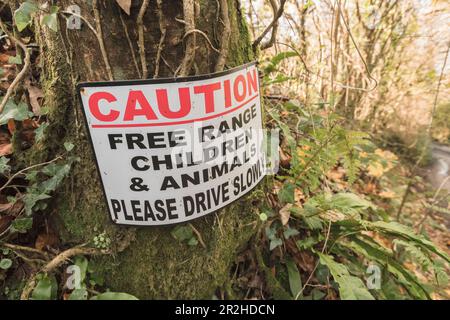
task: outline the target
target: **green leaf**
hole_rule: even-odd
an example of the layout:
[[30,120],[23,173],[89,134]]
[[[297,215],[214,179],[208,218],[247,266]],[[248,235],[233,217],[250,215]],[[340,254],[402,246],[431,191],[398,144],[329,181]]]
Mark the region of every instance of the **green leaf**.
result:
[[176,239],[180,241],[183,241],[191,239],[193,236],[193,232],[190,226],[177,226],[171,231],[171,235]]
[[295,236],[299,234],[299,231],[295,229],[288,226],[284,232],[283,233],[285,239],[289,239],[290,237]]
[[45,129],[50,125],[46,122],[44,122],[39,125],[39,126],[35,131],[35,141],[38,142],[44,137],[44,133]]
[[296,202],[295,201],[294,190],[295,192],[295,185],[289,182],[285,182],[283,185],[283,186],[278,193],[278,197],[281,204],[292,203]]
[[271,240],[270,241],[270,248],[269,246],[270,251],[271,251],[277,247],[282,245],[283,242],[282,241],[280,238],[275,238]]
[[12,260],[8,258],[4,258],[0,260],[0,269],[6,270],[10,268],[12,265]]
[[23,31],[27,26],[31,24],[32,20],[32,19],[31,15],[37,11],[38,9],[37,5],[32,1],[27,1],[22,3],[18,9],[14,12],[14,20],[16,25],[19,32]]
[[188,244],[190,246],[195,246],[199,243],[197,239],[194,237],[193,237],[189,239]]
[[1,157],[0,158],[0,174],[4,174],[9,172],[11,168],[10,167],[8,164],[8,163],[10,159],[3,156]]
[[21,56],[19,54],[15,56],[14,57],[12,56],[11,55],[8,59],[8,63],[10,64],[14,64],[21,65],[23,63],[22,60]]
[[19,218],[14,220],[11,225],[13,229],[13,231],[16,231],[20,233],[25,233],[32,228],[33,220],[34,219],[30,217],[28,218]]
[[83,283],[86,277],[86,273],[88,268],[88,260],[83,256],[77,256],[74,260],[74,264],[79,267],[80,271],[80,282]]
[[59,31],[58,30],[58,23],[57,14],[59,9],[57,6],[53,6],[50,8],[50,12],[52,13],[43,16],[41,20],[41,23],[45,25],[55,32]]
[[289,280],[289,284],[292,295],[295,299],[301,291],[302,289],[302,283],[299,271],[296,264],[292,258],[287,258],[286,261],[286,265],[288,273]]
[[34,114],[28,110],[28,105],[22,102],[17,105],[16,105],[12,99],[9,99],[0,115],[0,125],[6,124],[10,119],[13,119],[18,121],[22,121],[29,118]]
[[351,276],[346,266],[340,263],[335,262],[332,256],[331,256],[317,252],[319,256],[321,264],[327,266],[336,283],[339,285],[339,291],[341,300],[374,300],[374,298],[367,289],[362,280],[354,276]]
[[259,216],[260,220],[264,222],[267,221],[268,218],[267,214],[263,212],[263,214],[262,212]]
[[56,189],[57,187],[70,172],[70,164],[56,164],[52,163],[43,168],[42,171],[45,174],[51,177],[51,178],[47,180],[42,182],[39,187],[39,190],[43,193],[47,194]]
[[23,200],[25,207],[25,212],[28,216],[32,214],[32,210],[34,206],[38,201],[50,198],[50,196],[46,194],[28,193],[24,196]]
[[83,288],[81,289],[77,289],[73,290],[68,299],[69,300],[87,300],[88,294],[87,290]]
[[378,221],[374,222],[364,221],[363,220],[362,225],[376,231],[385,232],[405,238],[415,242],[420,246],[427,249],[432,252],[438,255],[442,258],[448,262],[450,262],[450,257],[446,253],[439,249],[430,241],[424,238],[423,236],[415,234],[413,230],[404,225],[400,224],[396,222],[390,222]]
[[32,293],[32,299],[35,300],[51,300],[56,299],[57,293],[57,284],[56,280],[54,276],[42,276],[42,277],[38,282]]
[[70,142],[66,142],[65,141],[64,146],[67,152],[69,152],[74,148],[74,144]]
[[139,299],[132,295],[126,293],[112,292],[107,292],[95,296],[90,299],[91,300],[139,300]]
[[332,196],[331,202],[334,208],[339,209],[351,208],[364,209],[371,208],[375,209],[376,208],[372,203],[368,201],[363,199],[357,195],[353,193],[338,193]]

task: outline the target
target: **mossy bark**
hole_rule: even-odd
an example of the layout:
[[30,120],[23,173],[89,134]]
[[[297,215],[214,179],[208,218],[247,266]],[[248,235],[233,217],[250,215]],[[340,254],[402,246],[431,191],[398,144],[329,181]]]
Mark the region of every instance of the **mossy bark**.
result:
[[[48,118],[50,123],[43,141],[24,155],[24,162],[30,163],[50,159],[61,152],[64,141],[70,141],[76,145],[74,152],[81,160],[74,166],[71,174],[51,205],[59,224],[62,238],[68,243],[80,243],[92,240],[95,235],[105,232],[112,241],[114,255],[94,259],[95,269],[105,276],[106,284],[111,290],[131,293],[140,298],[211,298],[216,288],[227,280],[230,266],[237,252],[251,237],[257,209],[263,196],[257,191],[215,214],[191,222],[201,234],[207,248],[200,246],[191,247],[174,239],[170,233],[173,227],[135,228],[111,225],[95,167],[92,151],[87,139],[79,103],[76,97],[75,86],[77,82],[108,80],[106,67],[100,53],[99,44],[93,32],[83,23],[82,30],[66,30],[64,20],[60,21],[60,32],[56,33],[41,25],[37,17],[36,26],[37,38],[41,48],[41,79],[45,96],[45,105],[50,111]],[[116,80],[138,78],[138,73],[131,57],[133,49],[139,65],[138,40],[136,20],[142,1],[132,1],[131,16],[121,11],[114,1],[98,1],[104,41],[112,71]],[[161,6],[167,32],[162,53],[165,62],[160,61],[160,76],[171,76],[184,57],[184,30],[182,1],[164,1]],[[253,60],[253,55],[248,32],[238,1],[228,0],[231,34],[226,69]],[[195,22],[196,28],[202,30],[216,47],[220,47],[218,35],[223,27],[216,1],[197,1]],[[144,18],[146,58],[150,75],[153,75],[161,35],[156,1],[151,1]],[[197,44],[195,58],[191,74],[212,73],[217,56],[202,36],[197,34]],[[70,1],[57,2],[61,9],[73,4],[80,5],[82,15],[95,28],[94,12],[91,1]],[[129,42],[119,15],[127,27]]]

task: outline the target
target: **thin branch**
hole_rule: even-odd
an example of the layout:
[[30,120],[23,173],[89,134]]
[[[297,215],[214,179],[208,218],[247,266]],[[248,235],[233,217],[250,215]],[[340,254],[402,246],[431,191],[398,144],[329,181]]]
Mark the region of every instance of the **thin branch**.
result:
[[364,91],[368,92],[372,91],[376,89],[378,85],[378,81],[373,77],[365,60],[356,42],[348,24],[342,12],[341,6],[340,5],[340,1],[338,1],[337,5],[338,7],[339,15],[341,18],[349,35],[356,50],[364,66],[367,73],[368,77],[374,84],[372,88],[363,90]]
[[137,73],[140,79],[142,77],[136,57],[132,41],[131,40],[129,35],[128,28],[123,18],[123,14],[121,9],[119,9],[119,15],[127,40],[131,53],[133,62],[135,66]]
[[33,165],[23,169],[17,172],[9,178],[7,182],[1,187],[0,188],[0,192],[8,186],[14,179],[22,174],[27,171],[33,169],[37,167],[46,165],[54,162],[60,159],[62,159],[62,156],[58,156],[52,160],[46,162]]
[[278,22],[284,11],[284,6],[287,0],[281,0],[277,11],[273,18],[272,22],[270,23],[257,39],[253,42],[252,46],[254,51],[256,51],[256,49],[269,31],[274,29],[274,27]]
[[220,50],[215,67],[215,71],[218,72],[222,71],[224,68],[226,60],[228,55],[230,35],[231,33],[231,29],[229,16],[229,12],[227,0],[219,0],[220,6],[221,18],[223,22],[223,28],[220,41]]
[[185,54],[181,64],[176,71],[175,75],[186,76],[188,75],[192,66],[195,56],[196,43],[196,39],[195,32],[191,31],[195,29],[195,11],[194,0],[183,0],[183,9],[185,28],[185,33],[191,35],[187,38],[186,45]]
[[108,76],[110,81],[113,81],[114,79],[110,63],[108,57],[103,38],[103,34],[102,31],[100,13],[98,7],[98,2],[97,0],[93,0],[93,8],[96,26],[96,31],[97,39],[99,43],[100,49],[106,68]]
[[147,60],[146,62],[145,48],[144,31],[143,18],[147,10],[149,4],[149,0],[144,0],[138,14],[137,20],[136,21],[138,29],[138,39],[139,51],[142,69],[142,78],[145,79],[148,77]]
[[[265,42],[261,43],[260,48],[262,51],[271,47],[275,44],[278,28],[278,19],[273,25],[271,33],[271,36],[269,40]],[[278,11],[278,5],[277,0],[269,0],[272,10],[274,17]]]
[[162,0],[157,0],[158,13],[159,19],[159,25],[161,34],[158,46],[157,55],[156,53],[155,69],[153,78],[157,78],[159,75],[160,63],[161,59],[161,55],[164,47],[164,43],[166,35],[167,30],[162,6]]
[[81,255],[92,255],[107,254],[111,252],[105,251],[94,248],[75,247],[64,251],[58,255],[54,258],[40,270],[40,272],[33,274],[25,286],[22,292],[20,299],[23,300],[28,300],[30,295],[32,292],[36,284],[36,278],[39,273],[48,274],[74,256]]
[[204,242],[200,232],[190,223],[189,224],[189,225],[193,231],[197,236],[198,239],[200,243],[204,249],[207,249],[206,244]]
[[22,48],[25,54],[24,61],[24,65],[22,69],[16,77],[8,88],[6,93],[1,102],[0,107],[0,113],[1,113],[15,90],[15,89],[21,82],[25,76],[31,64],[30,53],[28,49],[25,44],[9,32],[6,27],[0,19],[0,27],[9,38]]

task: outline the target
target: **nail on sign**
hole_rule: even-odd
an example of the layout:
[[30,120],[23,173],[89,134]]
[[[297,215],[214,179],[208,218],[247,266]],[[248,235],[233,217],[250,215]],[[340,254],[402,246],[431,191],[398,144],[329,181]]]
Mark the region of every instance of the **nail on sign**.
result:
[[88,129],[111,218],[117,224],[146,226],[171,224],[191,220],[215,211],[231,203],[254,188],[265,174],[265,158],[258,73],[255,62],[223,72],[209,75],[181,78],[123,81],[79,84],[78,88]]

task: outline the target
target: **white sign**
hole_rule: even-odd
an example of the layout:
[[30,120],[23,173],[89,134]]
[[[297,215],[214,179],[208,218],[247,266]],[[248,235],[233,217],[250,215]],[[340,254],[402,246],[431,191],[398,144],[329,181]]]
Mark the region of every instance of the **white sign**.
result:
[[234,201],[254,188],[265,174],[265,155],[264,151],[258,73],[254,62],[231,70],[210,75],[181,78],[91,83],[80,84],[78,88],[105,195],[112,220],[118,224],[147,226],[172,224],[191,220],[215,211]]

